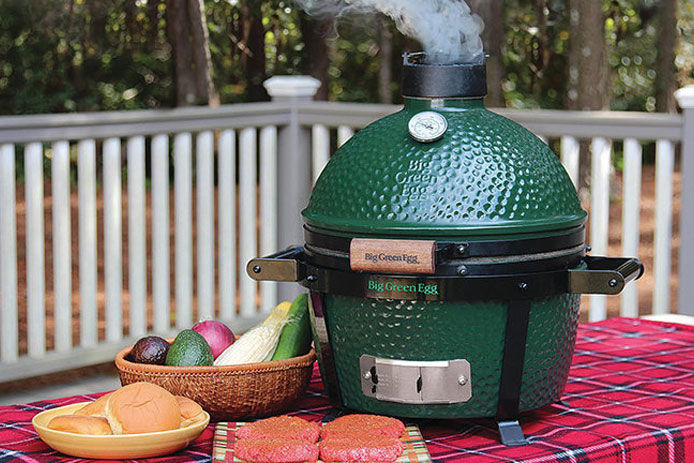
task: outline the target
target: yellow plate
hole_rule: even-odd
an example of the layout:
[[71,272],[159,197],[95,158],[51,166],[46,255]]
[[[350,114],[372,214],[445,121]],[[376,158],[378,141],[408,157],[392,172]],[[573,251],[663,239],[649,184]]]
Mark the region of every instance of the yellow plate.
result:
[[53,430],[46,427],[54,416],[71,414],[89,402],[84,402],[48,410],[38,414],[33,418],[32,423],[34,428],[45,443],[54,449],[65,454],[77,457],[93,459],[131,459],[152,457],[170,454],[186,447],[203,432],[210,420],[210,415],[204,412],[204,419],[181,429],[150,433],[104,436],[100,435],[86,435]]

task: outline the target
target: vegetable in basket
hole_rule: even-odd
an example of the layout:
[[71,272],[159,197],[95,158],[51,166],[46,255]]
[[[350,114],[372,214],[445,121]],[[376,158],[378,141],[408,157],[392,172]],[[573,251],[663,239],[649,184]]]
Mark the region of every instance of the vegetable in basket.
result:
[[287,315],[292,303],[285,301],[276,306],[272,311],[269,317],[261,324],[254,327],[239,338],[215,359],[214,365],[220,366],[229,365],[261,362],[270,359],[274,353],[278,343],[282,329],[287,324]]
[[310,319],[308,311],[308,294],[301,294],[295,298],[289,310],[287,323],[282,330],[277,348],[272,356],[272,360],[278,360],[291,358],[306,354],[310,349],[312,340],[311,333]]
[[281,303],[273,309],[269,317],[261,324],[253,328],[238,339],[215,359],[214,365],[229,365],[260,362],[270,360],[284,359],[306,354],[310,348],[311,339],[310,326],[308,315],[307,295],[303,294],[298,296],[292,303],[286,301]]

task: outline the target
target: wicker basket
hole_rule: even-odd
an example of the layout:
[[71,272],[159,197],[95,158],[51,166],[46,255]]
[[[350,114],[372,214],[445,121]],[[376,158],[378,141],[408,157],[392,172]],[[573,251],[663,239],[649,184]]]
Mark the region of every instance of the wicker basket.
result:
[[119,352],[114,359],[122,385],[143,381],[154,383],[166,389],[175,395],[185,396],[199,403],[211,416],[214,421],[227,420],[238,420],[266,416],[283,412],[304,393],[311,377],[316,356],[313,349],[306,355],[289,359],[242,365],[177,367],[136,363],[128,361],[125,357],[130,353],[131,346]]

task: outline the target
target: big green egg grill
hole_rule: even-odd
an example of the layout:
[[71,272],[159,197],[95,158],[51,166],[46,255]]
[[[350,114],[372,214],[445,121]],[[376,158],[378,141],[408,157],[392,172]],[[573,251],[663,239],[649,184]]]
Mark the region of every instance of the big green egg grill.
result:
[[482,100],[486,93],[485,61],[461,64],[427,64],[424,53],[405,54],[403,76],[404,108],[367,126],[336,151],[315,184],[308,206],[303,210],[305,245],[250,261],[247,273],[256,280],[296,281],[309,290],[312,329],[322,377],[331,399],[340,408],[410,418],[448,418],[493,417],[498,421],[502,442],[512,446],[526,442],[517,420],[520,413],[559,401],[567,380],[575,342],[581,294],[618,294],[626,283],[641,276],[644,267],[637,259],[588,256],[585,241],[586,212],[582,209],[573,184],[555,154],[543,141],[515,122],[485,109]]

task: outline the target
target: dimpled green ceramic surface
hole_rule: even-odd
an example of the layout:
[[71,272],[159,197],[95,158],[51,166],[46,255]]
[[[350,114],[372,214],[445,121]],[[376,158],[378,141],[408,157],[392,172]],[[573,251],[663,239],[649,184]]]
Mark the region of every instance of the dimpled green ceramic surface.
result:
[[[484,109],[480,100],[445,100],[443,107],[431,108],[431,101],[408,99],[403,110],[373,123],[359,132],[334,155],[318,179],[303,215],[307,224],[326,230],[395,235],[477,235],[519,233],[554,230],[580,224],[586,217],[569,178],[556,155],[537,137],[515,122]],[[422,110],[436,110],[448,120],[448,129],[441,140],[431,143],[413,141],[408,132],[408,120]]]
[[[326,295],[325,304],[329,309],[327,323],[343,405],[348,408],[397,416],[430,418],[479,417],[496,416],[507,311],[506,303],[497,301],[466,303],[375,300]],[[521,411],[538,408],[558,400],[564,388],[570,366],[578,320],[580,296],[569,294],[535,301],[531,305],[529,328],[521,394]],[[364,354],[393,359],[434,361],[439,360],[467,359],[471,366],[472,398],[466,403],[417,405],[382,401],[362,395],[359,358]]]

